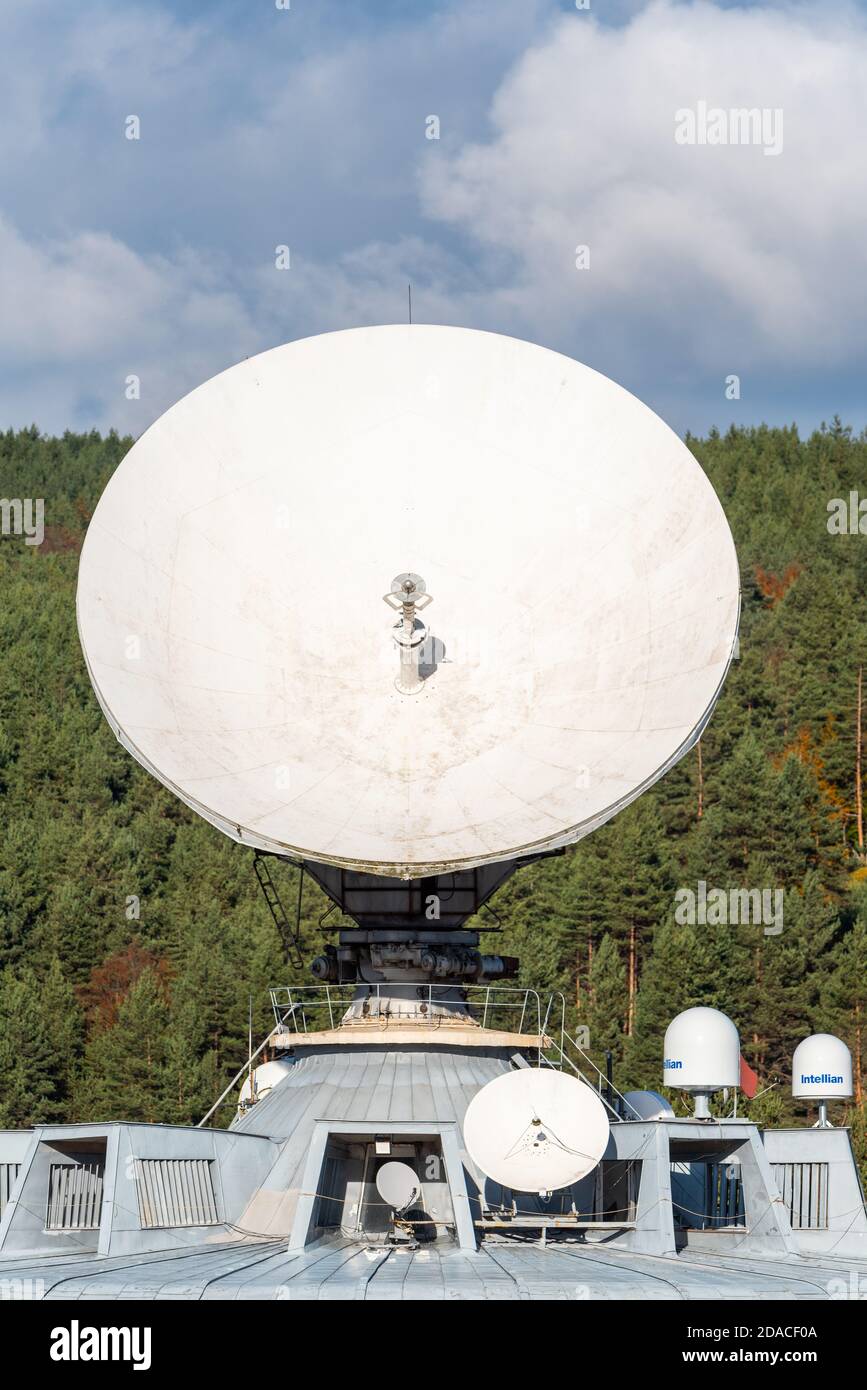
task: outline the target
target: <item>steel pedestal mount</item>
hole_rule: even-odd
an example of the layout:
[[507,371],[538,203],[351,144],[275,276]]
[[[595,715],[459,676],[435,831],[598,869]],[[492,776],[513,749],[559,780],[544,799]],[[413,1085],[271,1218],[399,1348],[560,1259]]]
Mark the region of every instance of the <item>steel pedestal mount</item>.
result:
[[417,1009],[419,995],[435,984],[437,1006],[446,1009],[453,994],[453,1007],[460,1001],[462,985],[512,978],[518,971],[517,957],[484,953],[479,950],[481,933],[500,930],[495,918],[493,926],[467,930],[463,924],[482,909],[489,898],[526,859],[409,880],[345,870],[310,862],[303,867],[356,927],[341,927],[337,942],[312,962],[312,973],[321,983],[371,985],[371,996],[386,994],[396,1008],[403,997]]

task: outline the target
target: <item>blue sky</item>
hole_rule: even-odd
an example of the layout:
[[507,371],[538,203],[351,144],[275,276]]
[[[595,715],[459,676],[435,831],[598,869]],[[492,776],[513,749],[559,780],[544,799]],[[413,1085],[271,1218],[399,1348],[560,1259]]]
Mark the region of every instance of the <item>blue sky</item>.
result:
[[[838,412],[858,429],[865,426],[867,207],[867,26],[863,7],[822,4],[735,5],[591,0],[589,12],[556,0],[296,0],[284,11],[271,0],[197,0],[117,5],[115,0],[6,2],[0,20],[0,427],[35,422],[46,430],[113,426],[137,434],[172,401],[224,366],[284,340],[342,327],[402,319],[411,278],[416,319],[473,325],[539,341],[587,362],[633,390],[681,431],[764,421],[810,427]],[[677,144],[676,111],[709,107],[781,111],[782,146]],[[290,246],[291,269],[275,268],[275,247]],[[127,116],[140,117],[141,139],[124,138]],[[578,245],[590,246],[589,269],[576,269]],[[140,399],[126,399],[129,376],[140,378]],[[726,379],[740,379],[740,399],[727,399]],[[439,117],[439,140],[425,138],[431,114]]]

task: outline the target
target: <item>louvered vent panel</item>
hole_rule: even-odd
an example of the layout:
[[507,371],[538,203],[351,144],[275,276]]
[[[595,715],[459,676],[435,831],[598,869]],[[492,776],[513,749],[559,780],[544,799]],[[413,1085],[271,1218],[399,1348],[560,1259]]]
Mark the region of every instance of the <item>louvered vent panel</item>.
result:
[[1,1216],[9,1200],[20,1170],[20,1165],[16,1163],[0,1163],[0,1216]]
[[50,1230],[90,1230],[99,1228],[102,1203],[104,1163],[102,1159],[85,1159],[79,1162],[63,1164],[55,1163],[50,1164],[48,1210],[46,1228]]
[[788,1211],[792,1229],[828,1229],[828,1195],[829,1165],[825,1163],[792,1163],[772,1163],[771,1168],[779,1192]]
[[135,1167],[137,1192],[141,1224],[144,1229],[171,1227],[191,1227],[219,1224],[210,1160],[194,1159],[137,1159]]

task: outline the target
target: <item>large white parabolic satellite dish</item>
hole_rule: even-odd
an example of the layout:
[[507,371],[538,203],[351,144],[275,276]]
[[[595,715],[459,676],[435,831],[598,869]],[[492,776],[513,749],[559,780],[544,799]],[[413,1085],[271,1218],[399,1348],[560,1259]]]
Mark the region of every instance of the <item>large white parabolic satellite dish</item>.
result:
[[[96,509],[81,556],[77,621],[90,675],[106,716],[128,751],[187,804],[230,836],[264,850],[372,872],[413,878],[562,846],[593,830],[653,783],[694,743],[710,715],[732,656],[739,614],[738,572],[732,539],[719,501],[694,457],[665,424],[626,391],[583,365],[523,341],[471,330],[417,325],[357,329],[295,342],[243,362],[184,397],[145,433],[117,468]],[[382,602],[395,575],[421,576],[431,598],[417,694],[398,688],[394,619]]]
[[519,1192],[548,1192],[570,1186],[591,1172],[601,1159],[609,1139],[609,1121],[604,1105],[586,1083],[554,1069],[524,1067],[497,1077],[482,1088],[472,1099],[464,1117],[463,1132],[468,1154],[479,1169],[501,1186]]

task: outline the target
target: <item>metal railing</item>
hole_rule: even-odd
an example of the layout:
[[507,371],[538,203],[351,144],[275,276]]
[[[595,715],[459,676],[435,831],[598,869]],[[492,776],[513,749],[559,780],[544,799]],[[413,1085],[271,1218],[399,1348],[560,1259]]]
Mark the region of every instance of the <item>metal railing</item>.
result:
[[[559,1044],[552,1038],[552,1044],[559,1052],[559,1066],[561,1070],[567,1066],[586,1084],[596,1091],[605,1106],[617,1120],[632,1118],[641,1120],[643,1118],[614,1084],[608,1080],[601,1070],[564,1027]],[[566,1050],[564,1043],[568,1044],[579,1056],[583,1064],[596,1074],[595,1084],[588,1078]],[[617,1098],[622,1108],[620,1112],[605,1092],[609,1092]],[[548,1058],[541,1059],[543,1065],[552,1065]]]
[[[253,1053],[251,1053],[227,1085],[221,1094],[208,1111],[198,1123],[196,1127],[201,1129],[217,1110],[224,1103],[230,1092],[238,1083],[244,1075],[250,1073],[253,1061],[259,1056],[272,1040],[273,1033],[269,1032]],[[293,1013],[295,1005],[285,1011],[284,1021]]]
[[[549,999],[544,1011],[541,997],[535,989],[511,986],[419,983],[406,985],[383,984],[366,986],[370,1018],[388,1017],[390,1000],[400,991],[394,1011],[395,1019],[434,1031],[444,1024],[443,1006],[450,1004],[463,1008],[475,1024],[483,1028],[540,1036],[551,1026],[552,1013],[558,1032],[563,1025]],[[359,987],[355,984],[354,985],[278,986],[270,989],[276,1031],[281,1032],[306,1033],[337,1029],[353,1004],[357,1002]]]
[[[343,985],[274,986],[269,990],[275,1026],[248,1058],[199,1124],[205,1125],[265,1048],[293,1036],[339,1029],[352,1005],[365,1001],[358,989],[363,988],[372,1007],[367,1019],[359,1017],[358,1023],[389,1019],[389,1002],[395,1002],[395,1021],[430,1030],[432,1034],[449,1026],[443,1006],[447,1004],[464,1009],[474,1025],[486,1029],[539,1037],[538,1065],[561,1070],[567,1068],[597,1092],[615,1119],[641,1118],[619,1090],[606,1077],[580,1044],[565,1030],[566,1000],[559,990],[544,997],[534,988],[490,984],[373,984],[360,987],[356,983]],[[611,1103],[608,1087],[620,1106]],[[594,1075],[585,1075],[584,1066]]]

